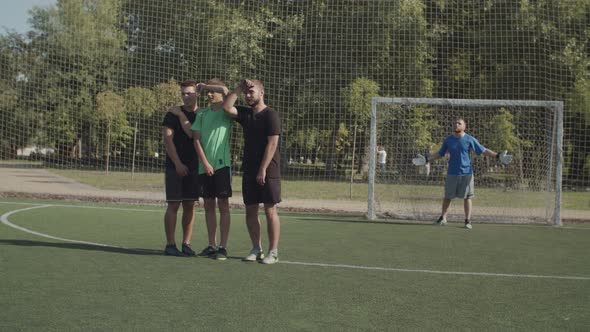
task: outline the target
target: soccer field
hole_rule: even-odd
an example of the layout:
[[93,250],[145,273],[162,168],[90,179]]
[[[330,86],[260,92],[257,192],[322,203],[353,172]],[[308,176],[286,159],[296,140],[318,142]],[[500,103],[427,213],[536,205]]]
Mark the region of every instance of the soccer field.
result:
[[[268,331],[441,330],[586,330],[590,324],[590,243],[590,225],[566,225],[560,228],[538,225],[476,224],[471,232],[456,224],[441,227],[420,223],[392,222],[370,222],[351,216],[281,213],[282,233],[278,264],[268,266],[240,261],[250,248],[242,210],[233,210],[228,260],[224,262],[203,258],[163,257],[163,207],[13,200],[3,199],[0,203],[0,274],[2,278],[0,289],[0,331],[129,330],[155,331],[170,330]],[[200,250],[206,243],[203,211],[198,209],[192,247]]]

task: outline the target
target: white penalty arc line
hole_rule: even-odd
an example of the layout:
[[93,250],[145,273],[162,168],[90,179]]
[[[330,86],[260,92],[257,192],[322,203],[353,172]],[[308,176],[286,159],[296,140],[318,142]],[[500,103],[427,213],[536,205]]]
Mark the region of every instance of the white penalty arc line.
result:
[[[283,264],[320,267],[337,268],[363,270],[419,273],[453,275],[496,277],[519,278],[551,279],[572,280],[580,280],[589,281],[590,277],[566,276],[537,275],[525,274],[492,273],[484,272],[441,271],[422,269],[410,269],[354,265],[344,264],[338,264],[303,262],[289,261],[281,260],[280,263]],[[34,231],[28,229],[14,224],[9,221],[8,217],[14,214],[35,209],[51,207],[57,206],[62,207],[59,205],[39,205],[31,207],[9,211],[0,216],[0,221],[4,224],[12,228],[31,234],[55,240],[67,242],[84,244],[110,248],[123,249],[127,249],[122,247],[98,243],[62,238]],[[63,206],[66,207],[73,207],[71,206]]]
[[11,223],[8,219],[10,215],[18,213],[35,209],[51,207],[53,205],[41,205],[27,208],[19,209],[7,212],[0,216],[0,221],[4,224],[15,229],[31,234],[59,241],[75,243],[91,245],[95,246],[115,248],[120,249],[125,249],[120,247],[103,244],[64,238],[54,236],[34,231]]

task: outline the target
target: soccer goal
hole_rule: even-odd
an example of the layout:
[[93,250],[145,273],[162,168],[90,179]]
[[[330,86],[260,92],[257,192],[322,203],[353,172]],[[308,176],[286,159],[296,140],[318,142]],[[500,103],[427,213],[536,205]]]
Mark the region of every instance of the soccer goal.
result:
[[[471,154],[475,180],[472,220],[483,222],[529,223],[533,222],[560,225],[562,164],[563,116],[563,103],[556,101],[443,99],[431,98],[396,98],[372,97],[368,197],[368,219],[391,218],[422,220],[434,220],[440,215],[447,165],[446,157],[418,167],[412,164],[412,158],[428,151],[438,151],[444,139],[452,133],[452,121],[458,117],[465,119],[467,126],[466,132],[478,139],[485,147],[498,152],[506,150],[514,156],[511,164],[505,166],[492,158]],[[463,221],[463,200],[454,199],[449,210],[449,220]]]

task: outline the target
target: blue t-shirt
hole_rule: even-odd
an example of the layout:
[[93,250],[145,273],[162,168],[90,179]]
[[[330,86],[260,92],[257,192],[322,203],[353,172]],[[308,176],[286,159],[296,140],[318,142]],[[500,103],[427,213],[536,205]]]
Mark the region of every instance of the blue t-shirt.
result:
[[477,141],[474,137],[467,134],[465,134],[461,137],[457,137],[454,135],[450,135],[445,139],[441,148],[438,152],[439,156],[442,157],[448,152],[450,156],[447,175],[455,175],[459,176],[472,175],[473,171],[470,158],[470,152],[472,151],[479,155],[487,149]]

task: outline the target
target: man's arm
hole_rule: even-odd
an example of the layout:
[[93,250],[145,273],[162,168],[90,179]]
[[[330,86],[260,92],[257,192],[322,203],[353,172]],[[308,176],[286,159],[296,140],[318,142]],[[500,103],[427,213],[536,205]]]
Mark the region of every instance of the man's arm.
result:
[[508,165],[512,160],[513,156],[509,154],[508,154],[507,150],[504,151],[500,153],[497,153],[491,150],[487,149],[484,151],[484,155],[494,158],[495,158],[501,163],[505,165]]
[[427,160],[427,162],[430,162],[438,159],[441,158],[441,157],[438,152],[439,151],[434,151],[436,152],[429,152],[426,154]]
[[435,152],[427,151],[424,155],[420,154],[417,154],[415,158],[412,159],[412,163],[417,166],[423,166],[428,164],[433,161],[438,159],[442,157],[439,154],[440,150]]
[[222,105],[223,110],[231,117],[233,118],[237,118],[238,116],[238,112],[234,105],[238,98],[239,94],[243,92],[244,90],[244,82],[246,81],[242,81],[239,85],[224,98],[224,101]]
[[273,157],[278,146],[279,138],[278,134],[273,136],[267,136],[267,143],[263,157],[257,176],[257,182],[261,185],[265,185],[266,171]]
[[177,153],[175,145],[173,141],[174,132],[171,128],[163,127],[162,130],[165,148],[167,154],[174,164],[176,172],[180,176],[186,176],[188,173],[188,169],[180,160]]
[[169,109],[168,112],[173,114],[178,117],[184,132],[189,138],[193,138],[193,132],[191,128],[192,126],[191,122],[188,119],[179,106],[174,106]]
[[205,172],[208,176],[212,176],[214,173],[213,167],[210,165],[207,159],[201,144],[201,136],[200,131],[195,131],[193,135],[194,141],[193,139],[195,149],[200,160],[202,164],[203,168]]
[[491,150],[486,148],[486,150],[482,153],[486,156],[493,158],[497,158],[498,153],[495,152]]

